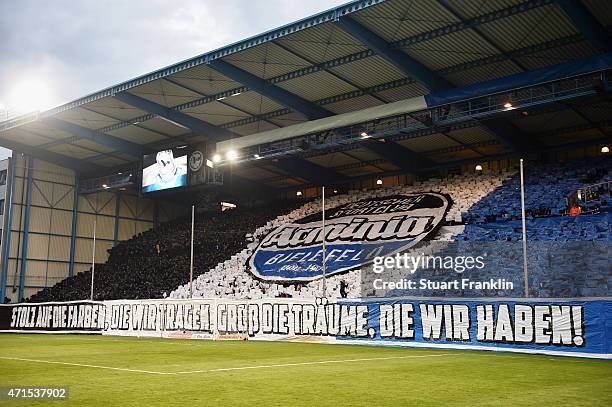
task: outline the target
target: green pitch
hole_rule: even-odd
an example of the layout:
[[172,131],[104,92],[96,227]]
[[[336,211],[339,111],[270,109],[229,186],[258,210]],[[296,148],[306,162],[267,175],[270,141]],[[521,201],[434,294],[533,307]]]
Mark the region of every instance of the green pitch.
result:
[[461,351],[389,348],[361,346],[246,341],[242,342],[153,339],[86,336],[1,334],[0,339],[0,387],[17,386],[69,386],[69,401],[0,401],[2,405],[113,406],[151,406],[172,405],[195,406],[328,406],[437,406],[441,405],[484,406],[612,405],[612,362],[544,356]]

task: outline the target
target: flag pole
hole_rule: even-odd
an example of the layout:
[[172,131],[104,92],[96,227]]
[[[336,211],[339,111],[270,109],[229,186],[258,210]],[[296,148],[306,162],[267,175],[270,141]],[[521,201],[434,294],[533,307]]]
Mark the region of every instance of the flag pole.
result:
[[326,239],[325,216],[325,185],[322,188],[322,250],[323,258],[322,262],[323,284],[323,297],[325,298],[327,293],[326,286]]
[[528,275],[527,248],[526,224],[525,205],[524,175],[523,160],[524,159],[520,159],[520,171],[521,193],[521,204],[522,226],[522,244],[523,260],[524,282],[524,296],[529,298]]
[[191,242],[190,247],[191,245],[190,254],[190,283],[189,287],[190,291],[190,299],[194,298],[193,297],[193,267],[194,245],[194,227],[195,211],[195,207],[196,206],[192,205],[191,218]]
[[95,267],[95,261],[96,239],[97,215],[94,219],[93,239],[92,252],[92,266],[91,279],[90,296],[90,300],[93,301],[94,299],[94,289]]

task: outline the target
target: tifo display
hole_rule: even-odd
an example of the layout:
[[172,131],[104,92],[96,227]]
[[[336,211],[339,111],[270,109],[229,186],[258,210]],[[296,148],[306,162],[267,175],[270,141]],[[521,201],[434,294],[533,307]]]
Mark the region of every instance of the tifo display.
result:
[[[602,0],[354,0],[326,5],[319,13],[256,34],[252,28],[320,5],[318,1],[146,2],[51,2],[0,2],[5,82],[0,88],[0,153],[13,152],[0,167],[0,403],[20,400],[27,405],[62,400],[62,406],[330,406],[612,406],[612,154],[612,6]],[[57,99],[44,110],[16,112],[11,101],[42,104],[50,90],[73,95],[82,87],[88,94],[63,104]],[[113,84],[101,76],[129,67],[133,73],[148,64],[156,70]],[[91,93],[92,83],[110,86]],[[246,40],[233,37],[240,32],[251,32]],[[230,45],[217,44],[221,38],[234,38]],[[173,54],[184,56],[168,66]]]
[[[357,340],[361,343],[393,343],[408,346],[467,346],[505,350],[609,357],[605,319],[610,306],[602,280],[611,278],[612,269],[604,266],[610,259],[609,191],[601,191],[579,217],[569,215],[572,193],[612,181],[610,158],[534,167],[527,172],[524,185],[531,197],[527,202],[530,273],[526,282],[520,258],[522,249],[517,234],[516,196],[510,192],[519,174],[511,170],[433,179],[411,185],[330,195],[326,200],[326,225],[323,227],[321,200],[292,201],[274,206],[232,207],[225,211],[200,212],[195,226],[195,270],[193,282],[185,281],[189,258],[189,219],[172,222],[112,248],[108,263],[99,267],[94,293],[103,304],[91,329],[105,334],[172,335],[217,339],[229,334],[254,339],[337,341]],[[34,295],[31,302],[84,298],[91,287],[88,272]],[[49,304],[25,309],[39,309],[37,317],[15,307],[7,329],[19,329],[14,321],[30,321],[21,328],[45,330],[37,323],[75,305]],[[269,320],[288,329],[271,331],[263,329],[267,310],[284,309]],[[144,297],[140,284],[148,280],[150,298],[169,296],[172,300],[125,300]],[[542,186],[564,173],[563,182],[541,194]],[[194,328],[194,318],[207,319],[206,328]],[[411,297],[441,297],[439,301],[413,301]],[[353,318],[351,327],[343,329],[341,318]],[[526,293],[540,301],[516,300]],[[386,329],[388,315],[398,323]],[[57,329],[80,330],[64,324]],[[587,249],[589,258],[576,260]],[[495,327],[483,334],[484,325]],[[603,297],[594,302],[583,297]],[[438,334],[424,335],[424,329]],[[475,238],[475,229],[484,231]]]
[[[513,290],[481,289],[440,290],[434,288],[392,294],[452,297],[520,297],[525,293],[521,257],[520,221],[516,220],[520,203],[515,192],[518,175],[513,169],[429,180],[409,185],[333,194],[326,199],[328,214],[326,234],[327,294],[330,298],[342,297],[341,288],[349,299],[380,295],[364,284],[370,278],[361,271],[372,269],[374,259],[417,243],[412,236],[391,239],[380,233],[399,225],[399,216],[425,214],[427,220],[419,236],[420,244],[407,252],[416,255],[464,257],[486,255],[483,268],[475,268],[461,275],[422,268],[412,276],[442,282],[468,276],[476,281],[502,280],[513,282]],[[193,294],[195,298],[225,298],[252,299],[276,297],[313,298],[322,296],[321,200],[293,200],[264,206],[240,207],[227,211],[200,212],[196,218]],[[611,158],[527,167],[525,179],[527,222],[530,297],[565,298],[607,296],[607,286],[599,283],[612,277],[609,265],[609,246],[612,236],[610,221],[611,199],[604,192],[579,216],[569,216],[568,196],[593,184],[612,182]],[[190,218],[182,218],[137,236],[114,247],[106,264],[97,266],[95,299],[163,298],[164,294],[173,298],[188,298],[190,285],[188,281]],[[85,272],[43,290],[31,298],[33,302],[87,299],[90,288],[90,274]],[[428,210],[422,198],[429,195],[446,197],[442,206]],[[553,188],[549,185],[554,178],[564,180]],[[418,223],[405,223],[413,234]],[[397,196],[406,196],[411,202],[397,201]],[[578,266],[582,273],[573,272]]]
[[396,346],[505,351],[600,358],[611,358],[606,314],[612,312],[612,302],[575,300],[555,301],[473,301],[458,299],[451,301],[439,301],[404,299],[329,302],[325,299],[275,299],[235,301],[219,299],[215,300],[117,300],[94,303],[83,302],[10,305],[0,306],[0,331],[19,332],[41,332],[100,333],[106,335],[204,339],[236,339],[271,340],[390,345]]

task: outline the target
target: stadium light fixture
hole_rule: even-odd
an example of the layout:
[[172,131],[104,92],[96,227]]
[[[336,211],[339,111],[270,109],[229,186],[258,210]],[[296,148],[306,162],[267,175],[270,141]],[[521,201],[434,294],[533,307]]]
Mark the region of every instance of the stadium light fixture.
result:
[[365,132],[361,132],[360,135],[363,138],[369,138],[369,137],[368,133],[364,131]]
[[507,102],[502,106],[507,110],[509,110],[513,108],[513,106],[511,102],[509,101]]
[[606,154],[610,152],[610,148],[607,146],[603,146],[601,149],[601,153],[602,153]]
[[475,166],[475,170],[478,171],[482,171],[483,169],[482,165],[479,164]]
[[377,179],[376,184],[378,185],[382,185],[383,183],[382,179]]
[[213,154],[212,161],[215,163],[217,163],[221,161],[221,156],[219,154],[215,154],[214,156]]
[[296,194],[297,197],[302,196],[302,192],[301,191],[297,191]]
[[229,150],[226,154],[226,158],[231,161],[233,161],[237,159],[238,157],[238,155],[236,151],[234,150]]

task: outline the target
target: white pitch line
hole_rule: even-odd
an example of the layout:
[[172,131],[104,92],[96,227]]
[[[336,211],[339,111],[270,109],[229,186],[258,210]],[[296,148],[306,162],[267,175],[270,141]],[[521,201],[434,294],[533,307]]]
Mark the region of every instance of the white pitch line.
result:
[[136,369],[123,368],[107,366],[56,361],[0,356],[0,359],[18,361],[63,365],[69,366],[84,367],[135,373],[142,373],[160,375],[171,375],[220,372],[275,368],[325,364],[351,363],[356,362],[406,359],[419,358],[439,357],[446,356],[454,356],[451,354],[430,354],[426,355],[395,356],[385,357],[349,359],[301,362],[277,364],[265,365],[259,365],[211,369],[173,372],[164,372]]
[[134,373],[142,373],[162,375],[171,375],[175,373],[162,372],[145,370],[114,367],[98,365],[85,364],[64,362],[33,359],[0,356],[0,359],[18,361],[41,363],[62,365],[93,368],[110,370],[131,372]]
[[310,365],[357,362],[368,361],[390,360],[397,359],[422,358],[448,356],[452,356],[452,354],[431,354],[427,355],[396,356],[389,357],[367,358],[336,360],[313,361],[307,362],[286,363],[280,364],[262,365],[246,366],[238,367],[220,368],[201,370],[185,371],[175,372],[174,374],[211,373],[215,372],[236,371],[254,369],[261,369],[283,367],[288,367]]

